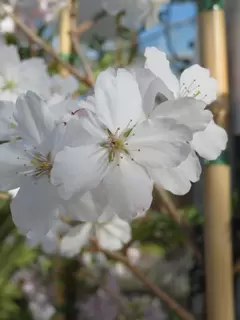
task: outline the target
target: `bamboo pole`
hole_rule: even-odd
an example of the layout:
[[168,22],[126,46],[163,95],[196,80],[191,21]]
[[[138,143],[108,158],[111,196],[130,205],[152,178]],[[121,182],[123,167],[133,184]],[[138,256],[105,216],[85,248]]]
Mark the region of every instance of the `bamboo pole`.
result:
[[[231,208],[231,198],[230,169],[229,164],[225,162],[222,154],[217,161],[209,163],[205,166],[204,175],[204,200],[205,230],[204,234],[205,252],[206,288],[206,294],[207,320],[234,320],[233,286],[232,251],[230,230]],[[202,65],[210,70],[213,77],[217,79],[218,83],[218,100],[213,109],[216,113],[216,121],[221,125],[227,127],[227,111],[226,113],[228,94],[228,77],[225,30],[225,20],[223,8],[223,4],[221,0],[201,0],[199,7],[200,56]]]
[[[74,0],[68,0],[68,5],[62,9],[61,8],[60,17],[59,31],[60,47],[60,54],[62,58],[63,59],[69,62],[72,52],[72,42],[70,37],[71,25],[71,12],[72,1]],[[63,67],[61,65],[59,71],[62,76],[66,76],[70,73]]]

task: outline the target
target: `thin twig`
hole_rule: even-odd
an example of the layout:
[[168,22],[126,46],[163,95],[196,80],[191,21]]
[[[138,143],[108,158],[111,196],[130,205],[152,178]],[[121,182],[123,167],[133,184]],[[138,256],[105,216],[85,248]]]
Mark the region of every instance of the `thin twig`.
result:
[[81,34],[87,31],[91,28],[99,21],[103,18],[107,16],[107,15],[106,11],[103,10],[98,13],[90,20],[86,21],[82,23],[73,30],[70,32],[77,34]]
[[71,29],[70,36],[72,44],[72,46],[79,59],[82,63],[83,68],[85,72],[85,76],[89,79],[90,79],[93,84],[95,82],[95,78],[92,70],[87,60],[82,52],[80,43],[79,42],[79,35],[71,31],[74,30],[76,28],[77,22],[77,17],[76,12],[77,12],[76,8],[76,4],[73,3],[75,2],[71,2],[70,14],[71,20]]
[[195,318],[190,312],[186,310],[177,302],[169,296],[161,289],[145,277],[143,273],[136,267],[130,263],[128,259],[122,255],[118,253],[112,252],[108,250],[102,248],[98,245],[96,241],[92,240],[93,243],[96,248],[96,250],[103,253],[109,258],[113,259],[122,263],[144,284],[147,287],[159,298],[166,303],[170,309],[174,311],[181,319],[186,320],[195,320]]
[[15,13],[5,12],[7,14],[12,18],[15,23],[24,34],[28,37],[30,41],[34,42],[36,44],[51,56],[60,64],[65,68],[80,81],[82,82],[89,87],[93,87],[93,82],[89,79],[83,76],[79,71],[79,70],[74,67],[69,63],[65,61],[64,62],[61,58],[51,45],[50,45],[45,41],[42,39],[33,31],[27,26],[25,24]]

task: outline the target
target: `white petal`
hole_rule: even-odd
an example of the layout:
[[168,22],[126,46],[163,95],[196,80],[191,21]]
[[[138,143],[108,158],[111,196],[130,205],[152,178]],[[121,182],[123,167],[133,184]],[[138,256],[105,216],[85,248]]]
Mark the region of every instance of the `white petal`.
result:
[[105,126],[114,134],[119,127],[119,134],[128,127],[132,127],[139,119],[142,113],[142,101],[137,82],[129,71],[122,69],[118,69],[116,72],[112,69],[107,69],[98,76],[95,87],[96,103],[96,114]]
[[5,141],[10,140],[15,137],[16,137],[17,133],[16,127],[16,123],[13,117],[13,114],[15,110],[15,104],[9,101],[10,102],[4,101],[0,101],[0,141]]
[[128,140],[128,150],[134,160],[142,165],[149,167],[158,167],[169,168],[177,166],[186,159],[190,151],[190,146],[186,142],[192,139],[192,135],[189,129],[182,125],[177,124],[175,120],[169,119],[156,119],[154,120],[147,120],[138,125],[133,132],[134,136],[131,136]]
[[226,149],[228,138],[226,131],[215,123],[213,120],[207,127],[204,131],[195,133],[193,137],[193,139],[191,143],[192,148],[202,157],[208,160],[214,160],[220,155],[222,151]]
[[136,68],[138,69],[133,69],[132,72],[138,83],[139,88],[143,101],[143,109],[145,113],[147,116],[151,114],[153,110],[156,106],[156,104],[160,97],[161,102],[163,102],[167,100],[171,100],[175,99],[173,94],[164,83],[160,78],[156,77],[150,70],[142,68]]
[[184,195],[190,190],[191,186],[191,182],[195,182],[199,180],[201,172],[201,166],[197,156],[194,152],[191,152],[188,158],[177,167],[168,169],[149,169],[149,173],[152,178],[156,184],[158,186],[162,187],[167,190],[177,195]]
[[192,98],[182,98],[172,101],[167,101],[161,104],[155,108],[151,115],[151,118],[160,117],[167,117],[175,119],[178,123],[183,124],[190,128],[192,132],[200,131],[205,129],[212,119],[212,114],[209,110],[205,110],[205,103],[201,101],[197,101],[196,99]]
[[61,199],[58,199],[56,192],[56,188],[49,183],[47,176],[37,180],[35,185],[30,179],[26,178],[24,182],[22,180],[20,189],[18,193],[11,203],[11,211],[13,220],[16,225],[18,229],[21,233],[26,234],[30,231],[37,236],[41,237],[45,234],[51,229],[53,220],[58,216],[61,205]]
[[53,114],[57,117],[59,121],[67,121],[72,118],[75,113],[80,110],[79,103],[77,100],[75,100],[68,98],[62,98],[55,102],[52,99],[49,107],[49,108]]
[[98,206],[99,205],[94,202],[94,198],[91,192],[88,192],[82,196],[78,194],[74,195],[67,203],[66,211],[70,214],[67,215],[76,220],[89,222],[93,221],[97,221],[102,212],[102,210],[98,210]]
[[0,73],[5,75],[9,67],[15,68],[19,65],[20,61],[20,58],[18,52],[17,47],[13,45],[3,45],[2,47],[1,45],[0,56],[1,65],[0,68]]
[[116,217],[115,217],[107,223],[102,225],[96,226],[96,237],[98,241],[100,246],[105,249],[112,250],[118,250],[122,248],[124,244],[128,242],[131,238],[131,228],[129,224],[129,223]]
[[41,58],[34,57],[29,59],[23,60],[19,66],[20,80],[20,88],[22,93],[24,93],[28,91],[32,91],[39,95],[43,98],[47,99],[50,97],[49,82],[49,77],[47,71],[47,67],[44,60]]
[[77,227],[72,228],[72,230],[64,236],[61,242],[60,249],[61,253],[64,255],[68,257],[72,257],[78,254],[81,250],[88,242],[89,238],[91,234],[92,224],[90,223],[84,223],[84,224],[76,226]]
[[48,253],[46,254],[56,253],[58,249],[59,245],[58,240],[58,238],[56,234],[52,233],[51,229],[46,236],[44,238],[41,243],[41,245],[43,252]]
[[103,180],[103,184],[105,188],[108,195],[109,203],[115,210],[116,214],[121,218],[130,219],[135,216],[140,212],[144,212],[150,207],[152,200],[152,189],[153,185],[151,180],[148,175],[143,168],[130,159],[129,157],[123,156],[120,162],[120,165],[115,167]]
[[8,191],[8,195],[9,193],[12,198],[16,197],[17,194],[20,188],[15,188],[17,189],[12,189]]
[[171,70],[169,61],[168,61],[165,53],[161,51],[154,47],[147,47],[145,51],[146,62],[145,63],[145,68],[149,69],[150,70],[165,83],[168,88],[176,95],[178,93],[179,89],[179,82],[178,80]]
[[[106,223],[113,219],[114,216],[115,218],[115,213],[113,208],[112,207],[108,205],[105,209],[103,213],[98,219],[98,223]],[[102,185],[101,186],[102,188]]]
[[198,65],[194,65],[184,70],[180,78],[180,90],[179,95],[183,97],[185,96],[192,97],[196,99],[200,100],[208,104],[216,100],[217,96],[217,81],[210,77],[210,73],[208,69],[203,68]]
[[20,187],[20,182],[18,172],[22,172],[25,171],[24,164],[28,163],[28,157],[27,159],[24,152],[24,148],[20,142],[12,142],[6,143],[0,145],[0,191],[6,191]]
[[74,92],[78,89],[79,84],[75,77],[71,76],[73,75],[68,75],[67,77],[63,77],[59,75],[53,75],[51,79],[51,88],[52,94],[59,94],[63,96],[66,96],[73,93]]
[[29,144],[33,146],[38,144],[51,133],[55,126],[55,119],[53,115],[49,110],[42,99],[33,92],[28,92],[28,93],[19,97],[16,103],[16,111],[14,115],[18,125],[18,130],[19,134],[24,141]]
[[68,199],[76,193],[83,194],[90,190],[95,188],[99,184],[106,172],[108,165],[108,155],[104,148],[93,145],[85,145],[77,148],[65,147],[63,151],[59,152],[56,156],[51,174],[51,179],[54,185],[58,185],[60,194],[64,199]]

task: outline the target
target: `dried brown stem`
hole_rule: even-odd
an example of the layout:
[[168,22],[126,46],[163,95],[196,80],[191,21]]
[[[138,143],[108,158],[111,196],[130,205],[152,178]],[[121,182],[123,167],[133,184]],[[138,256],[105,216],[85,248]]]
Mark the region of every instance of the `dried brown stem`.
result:
[[90,20],[86,21],[82,23],[78,26],[72,30],[72,33],[77,34],[81,34],[87,31],[92,28],[95,24],[103,18],[106,17],[107,13],[103,10],[98,13]]
[[131,264],[127,258],[120,254],[102,248],[98,245],[96,241],[92,240],[93,243],[96,248],[97,251],[104,253],[107,257],[123,263],[137,278],[161,300],[166,303],[166,305],[178,315],[181,319],[186,320],[195,320],[195,318],[190,312],[186,310],[177,302],[161,289],[145,277],[145,275],[135,266]]
[[27,26],[25,24],[15,13],[10,13],[6,12],[13,20],[15,23],[23,33],[27,36],[30,41],[36,44],[47,53],[51,56],[60,64],[66,69],[80,81],[86,85],[86,86],[91,87],[93,86],[93,82],[89,79],[83,76],[79,71],[79,70],[74,67],[69,63],[65,61],[64,62],[61,58],[51,45],[50,45],[45,41],[42,39],[33,31]]
[[[86,58],[82,52],[81,47],[79,40],[79,35],[71,31],[70,34],[72,45],[73,50],[74,50],[82,64],[85,74],[86,77],[93,83],[95,82],[95,78],[92,70]],[[77,10],[76,9],[76,3],[75,5],[74,1],[71,1],[70,13],[71,21],[71,30],[73,30],[76,28],[77,22],[77,18],[76,14]]]

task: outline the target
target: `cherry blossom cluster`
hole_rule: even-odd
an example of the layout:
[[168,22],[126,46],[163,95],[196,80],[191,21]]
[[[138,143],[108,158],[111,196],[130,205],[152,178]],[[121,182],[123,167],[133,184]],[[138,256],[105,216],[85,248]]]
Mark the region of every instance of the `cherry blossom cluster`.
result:
[[[11,46],[2,48],[0,52],[2,64],[0,70],[0,140],[4,142],[0,146],[0,190],[6,191],[20,188],[11,202],[11,211],[13,219],[19,231],[27,236],[32,244],[42,243],[50,251],[56,249],[59,234],[62,234],[61,253],[72,256],[76,254],[88,243],[88,238],[95,237],[103,247],[115,250],[119,249],[131,239],[131,229],[127,221],[145,214],[152,204],[152,193],[154,185],[165,189],[175,194],[182,195],[189,191],[192,183],[199,180],[201,172],[199,156],[209,160],[216,159],[227,146],[227,133],[214,122],[212,113],[205,107],[216,99],[217,90],[216,81],[210,77],[209,71],[196,64],[184,71],[178,80],[173,73],[165,54],[154,47],[147,48],[145,54],[145,68],[117,69],[110,68],[100,73],[94,87],[94,93],[83,100],[72,99],[71,95],[77,88],[76,81],[72,78],[63,79],[59,76],[50,77],[42,60],[38,58],[20,61],[15,48]],[[75,227],[69,227],[68,220],[78,222]]]

